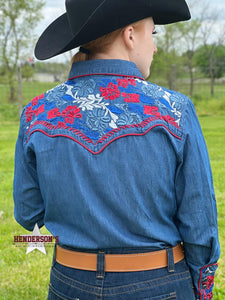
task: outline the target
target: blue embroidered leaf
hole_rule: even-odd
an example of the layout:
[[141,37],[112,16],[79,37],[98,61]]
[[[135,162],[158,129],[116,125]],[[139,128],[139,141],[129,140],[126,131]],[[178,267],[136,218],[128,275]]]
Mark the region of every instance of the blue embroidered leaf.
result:
[[63,100],[73,101],[74,99],[75,98],[70,95],[66,94],[63,96],[62,97]]
[[145,94],[146,95],[150,97],[157,98],[163,97],[165,93],[165,91],[160,87],[154,84],[150,84],[142,86],[142,90]]
[[47,113],[43,113],[39,115],[38,114],[37,120],[44,121],[46,121],[47,117]]
[[95,86],[96,84],[94,80],[92,79],[88,79],[90,80],[84,79],[86,80],[82,80],[76,84],[74,86],[71,91],[74,96],[76,94],[77,97],[88,97],[89,94],[93,94],[94,92]]
[[110,106],[107,106],[110,111],[114,113],[119,114],[123,113],[123,111],[117,107],[112,105],[108,105]]
[[167,107],[171,109],[172,109],[172,108],[168,101],[167,102],[164,98],[160,98],[159,101]]
[[125,113],[121,115],[116,124],[119,126],[123,126],[129,124],[133,123],[132,122],[132,116],[131,118],[130,114],[127,114]]
[[106,128],[107,128],[109,123],[111,119],[108,115],[105,115],[105,111],[98,109],[95,108],[94,110],[89,112],[87,116],[87,125],[95,130],[99,130],[101,132]]
[[85,132],[85,135],[92,140],[98,140],[99,138],[99,133],[95,131],[93,131],[88,128]]
[[45,111],[51,110],[52,109],[56,107],[54,102],[49,102],[45,101]]
[[141,102],[150,104],[154,104],[155,99],[150,97],[150,96],[139,95],[141,96],[139,98]]
[[105,133],[107,133],[113,129],[109,127],[105,129]]
[[74,86],[74,80],[67,80],[69,81],[65,82],[66,85]]
[[86,129],[86,126],[84,125],[86,125],[84,121],[80,119],[75,119],[74,124],[73,122],[74,128],[79,129]]
[[64,84],[62,84],[47,92],[46,93],[46,99],[50,102],[57,100],[60,100],[64,95],[68,89],[68,87]]
[[143,114],[144,110],[143,111],[143,106],[142,106],[135,104],[129,104],[128,108],[130,112],[131,111],[139,114]]

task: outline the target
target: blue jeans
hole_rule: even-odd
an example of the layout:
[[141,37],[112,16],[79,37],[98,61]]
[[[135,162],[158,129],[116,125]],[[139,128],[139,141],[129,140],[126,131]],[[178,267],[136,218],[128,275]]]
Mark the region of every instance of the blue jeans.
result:
[[116,299],[131,300],[160,300],[167,299],[190,300],[194,300],[195,298],[192,285],[192,280],[187,266],[185,260],[183,260],[178,263],[174,264],[172,250],[170,247],[167,251],[168,257],[168,267],[154,270],[133,272],[105,272],[104,267],[104,253],[98,253],[97,271],[87,271],[66,267],[56,262],[54,256],[53,259],[49,288],[48,300],[95,300],[99,299],[110,300]]

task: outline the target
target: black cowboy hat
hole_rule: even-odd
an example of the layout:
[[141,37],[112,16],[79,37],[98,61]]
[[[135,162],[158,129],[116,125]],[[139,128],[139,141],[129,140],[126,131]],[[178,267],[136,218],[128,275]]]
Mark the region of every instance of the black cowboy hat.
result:
[[44,60],[55,56],[70,50],[100,37],[115,30],[123,27],[132,23],[148,17],[153,17],[155,24],[166,24],[173,23],[190,19],[190,13],[185,0],[66,0],[66,12],[49,25],[49,26],[43,33],[36,44],[35,51],[35,56],[40,60]]

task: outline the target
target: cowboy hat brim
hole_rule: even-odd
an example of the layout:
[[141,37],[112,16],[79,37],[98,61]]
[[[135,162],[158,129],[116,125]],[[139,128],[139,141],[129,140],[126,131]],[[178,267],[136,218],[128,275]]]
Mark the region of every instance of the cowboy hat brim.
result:
[[[169,1],[169,5],[164,5],[169,0],[157,0],[153,1],[139,0],[137,5],[136,1],[126,0],[119,0],[107,1],[103,0],[100,4],[84,21],[79,16],[76,20],[76,15],[77,11],[71,12],[67,6],[67,13],[65,13],[52,22],[42,34],[37,43],[35,49],[35,57],[40,60],[45,60],[63,53],[96,39],[115,30],[123,27],[132,23],[148,17],[153,17],[154,21],[156,25],[163,25],[187,20],[191,18],[187,3],[183,0],[173,0]],[[72,24],[77,21],[81,23],[76,24]]]

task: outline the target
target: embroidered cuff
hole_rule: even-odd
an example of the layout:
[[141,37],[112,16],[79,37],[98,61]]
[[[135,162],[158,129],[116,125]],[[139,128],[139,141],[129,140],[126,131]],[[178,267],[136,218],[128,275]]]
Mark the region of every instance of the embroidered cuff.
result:
[[208,265],[202,267],[200,271],[200,275],[198,287],[199,292],[196,298],[196,299],[203,300],[210,300],[214,297],[213,296],[214,276],[218,265],[217,263]]

